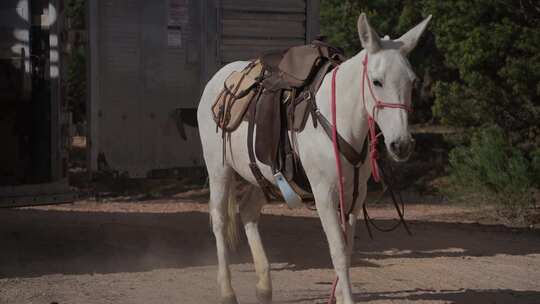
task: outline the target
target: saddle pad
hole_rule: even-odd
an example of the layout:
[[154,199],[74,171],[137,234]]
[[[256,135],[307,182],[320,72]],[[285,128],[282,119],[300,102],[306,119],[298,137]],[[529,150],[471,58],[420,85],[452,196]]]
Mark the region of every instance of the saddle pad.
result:
[[260,76],[262,69],[261,63],[257,61],[248,66],[243,72],[233,71],[224,82],[224,87],[212,107],[214,119],[219,127],[224,130],[230,132],[235,130],[240,124],[247,110],[251,100],[255,97],[257,90],[255,89],[257,82],[256,78]]

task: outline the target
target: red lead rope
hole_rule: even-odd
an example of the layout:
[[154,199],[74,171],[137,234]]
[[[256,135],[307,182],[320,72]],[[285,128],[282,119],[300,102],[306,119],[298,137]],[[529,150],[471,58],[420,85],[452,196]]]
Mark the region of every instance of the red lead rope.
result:
[[[375,103],[370,114],[368,111],[369,143],[369,150],[370,162],[372,177],[376,183],[381,181],[378,163],[378,154],[377,147],[378,139],[382,133],[376,134],[376,123],[374,119],[377,110],[385,108],[393,108],[402,109],[408,112],[413,111],[410,107],[404,104],[394,103],[386,103],[376,98],[367,72],[368,60],[367,53],[363,61],[362,90],[362,100],[365,107],[367,107],[365,95],[365,83],[368,83],[368,88]],[[340,154],[337,137],[337,122],[336,99],[336,77],[339,66],[332,71],[331,90],[331,104],[332,126],[332,139],[338,177],[340,216],[344,237],[345,245],[347,245],[347,226],[346,222],[347,216],[345,213],[345,204],[343,176]],[[328,304],[334,303],[336,287],[339,279],[337,276],[333,282],[331,294],[328,301]]]
[[[344,235],[345,245],[347,241],[347,228],[345,210],[345,205],[343,176],[342,167],[339,148],[337,138],[337,131],[336,96],[336,74],[340,67],[336,67],[332,72],[331,93],[331,104],[332,126],[332,139],[338,177],[339,194],[340,214],[340,218]],[[336,289],[339,278],[336,276],[332,286],[332,290],[328,302],[328,304],[334,303]]]

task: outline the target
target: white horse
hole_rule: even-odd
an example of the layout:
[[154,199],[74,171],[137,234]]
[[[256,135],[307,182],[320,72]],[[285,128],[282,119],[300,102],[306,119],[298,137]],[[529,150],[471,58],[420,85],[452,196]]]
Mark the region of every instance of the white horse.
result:
[[[241,71],[249,62],[239,61],[227,65],[217,72],[207,85],[202,96],[197,115],[204,156],[209,176],[210,196],[209,209],[216,242],[219,267],[217,279],[222,303],[238,303],[231,282],[228,253],[230,241],[235,238],[235,217],[236,210],[234,171],[253,185],[239,203],[238,208],[246,233],[258,278],[256,289],[257,298],[263,303],[270,303],[272,298],[272,287],[269,263],[258,230],[258,221],[265,198],[250,170],[247,146],[247,122],[243,122],[230,136],[230,143],[226,144],[226,160],[222,160],[222,138],[220,133],[216,133],[211,107],[222,89],[226,77],[234,71]],[[396,40],[381,39],[369,24],[365,14],[361,14],[358,20],[358,33],[364,50],[341,64],[336,76],[337,108],[337,128],[340,135],[360,152],[368,131],[368,115],[376,104],[375,96],[381,101],[407,106],[411,105],[411,93],[416,77],[406,57],[415,47],[430,20],[431,16]],[[331,140],[320,126],[316,128],[308,122],[304,130],[297,135],[298,153],[312,188],[317,210],[327,237],[334,269],[339,279],[336,297],[339,303],[354,303],[349,275],[350,257],[353,247],[355,224],[366,194],[367,182],[371,171],[368,160],[362,163],[359,176],[359,202],[349,219],[346,239],[342,232],[337,211],[338,201],[338,180]],[[411,152],[413,144],[408,125],[408,112],[400,108],[381,108],[374,112],[374,118],[383,133],[387,149],[394,160],[405,161]],[[331,74],[327,74],[316,96],[316,103],[322,114],[330,121]],[[350,205],[352,196],[354,168],[342,156],[345,196]],[[271,169],[259,162],[262,173],[267,180],[274,182]],[[362,94],[362,81],[370,81],[374,94]],[[365,56],[370,56],[367,65],[367,78],[363,77]]]

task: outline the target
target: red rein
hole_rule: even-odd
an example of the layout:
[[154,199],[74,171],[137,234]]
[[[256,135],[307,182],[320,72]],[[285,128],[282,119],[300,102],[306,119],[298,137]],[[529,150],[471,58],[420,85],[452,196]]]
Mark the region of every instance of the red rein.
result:
[[[387,103],[378,99],[374,93],[372,85],[367,72],[368,62],[368,57],[367,53],[363,61],[362,90],[362,101],[365,107],[367,107],[365,92],[365,85],[367,82],[369,91],[375,103],[372,109],[368,114],[369,142],[369,149],[370,163],[372,176],[375,182],[380,182],[381,178],[379,173],[377,144],[378,138],[382,133],[376,134],[376,122],[374,118],[378,109],[389,108],[403,109],[408,112],[413,111],[410,107],[404,104],[394,103]],[[344,234],[345,244],[347,241],[347,223],[346,225],[347,216],[345,212],[344,179],[340,155],[337,139],[337,121],[336,98],[336,77],[339,66],[332,71],[331,93],[332,135],[333,147],[336,163],[338,178],[340,213],[340,218]],[[333,303],[335,296],[335,292],[339,278],[337,276],[333,284],[331,294],[328,303]]]
[[[337,172],[338,176],[339,196],[340,212],[340,218],[344,235],[344,239],[347,243],[347,228],[345,210],[344,201],[345,203],[344,194],[344,190],[342,166],[341,161],[339,149],[337,142],[337,126],[336,103],[336,76],[339,66],[334,69],[332,74],[331,91],[331,103],[332,125],[332,135],[333,147],[335,156]],[[332,286],[332,289],[328,304],[332,304],[335,297],[335,293],[337,285],[339,278],[336,276]]]

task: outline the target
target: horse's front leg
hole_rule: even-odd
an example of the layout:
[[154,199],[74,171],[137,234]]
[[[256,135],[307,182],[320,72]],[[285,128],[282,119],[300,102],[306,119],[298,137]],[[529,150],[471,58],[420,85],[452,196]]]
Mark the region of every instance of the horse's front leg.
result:
[[332,260],[336,274],[339,279],[339,285],[342,297],[343,304],[350,304],[354,303],[353,301],[351,285],[349,274],[349,265],[348,250],[340,223],[337,208],[337,203],[335,192],[328,188],[326,189],[318,189],[314,192],[316,205],[323,228],[326,234],[330,250]]
[[[347,264],[348,269],[350,269],[351,263],[351,258],[354,246],[354,241],[355,231],[357,219],[355,215],[351,214],[346,224],[347,226],[347,240],[345,254],[346,254]],[[343,292],[343,281],[339,280],[337,285],[335,297],[336,297],[336,303],[339,304],[344,303]]]
[[[351,261],[354,248],[356,229],[356,223],[357,225],[359,215],[362,209],[362,205],[366,197],[367,186],[364,182],[364,184],[359,185],[359,193],[354,208],[349,216],[347,224],[347,248],[346,252],[347,256],[347,265],[350,269],[351,265]],[[338,285],[336,292],[336,301],[338,304],[343,303],[341,280],[340,282],[339,280]]]

